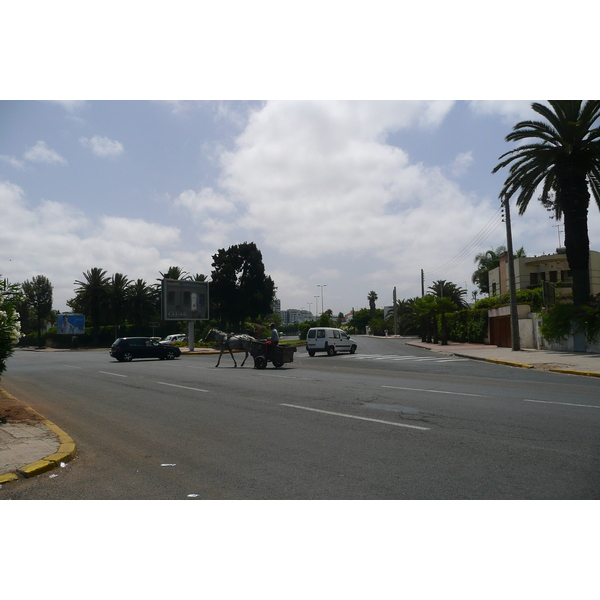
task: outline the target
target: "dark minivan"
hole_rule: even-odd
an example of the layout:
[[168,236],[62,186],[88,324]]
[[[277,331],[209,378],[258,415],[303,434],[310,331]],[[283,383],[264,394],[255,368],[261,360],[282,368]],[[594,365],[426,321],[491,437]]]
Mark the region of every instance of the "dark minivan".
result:
[[157,341],[147,337],[128,337],[126,338],[118,338],[112,345],[110,351],[110,356],[122,362],[125,361],[129,362],[134,359],[155,358],[172,360],[181,355],[181,351],[178,347],[161,345]]

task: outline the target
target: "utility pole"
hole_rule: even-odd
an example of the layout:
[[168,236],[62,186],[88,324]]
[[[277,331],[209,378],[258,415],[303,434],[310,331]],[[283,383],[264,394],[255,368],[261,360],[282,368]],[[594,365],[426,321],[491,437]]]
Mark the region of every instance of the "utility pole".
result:
[[394,329],[394,336],[398,335],[398,331],[397,312],[397,304],[396,287],[394,287],[393,290],[393,301]]
[[513,251],[511,225],[509,205],[509,201],[506,197],[504,200],[505,216],[507,239],[508,263],[509,277],[510,311],[512,351],[520,351],[520,339],[517,308],[516,285],[515,277]]
[[421,293],[423,298],[425,294],[424,289],[424,272],[422,268],[421,271]]

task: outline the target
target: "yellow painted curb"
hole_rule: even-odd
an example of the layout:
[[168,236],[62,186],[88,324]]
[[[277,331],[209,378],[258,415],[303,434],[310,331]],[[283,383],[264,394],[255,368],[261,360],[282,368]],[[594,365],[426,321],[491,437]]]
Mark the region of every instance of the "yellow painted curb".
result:
[[9,473],[4,474],[0,475],[0,485],[11,481],[17,480],[20,478],[14,473],[9,472]]
[[28,478],[41,474],[50,470],[57,466],[54,462],[46,461],[48,460],[41,459],[23,467],[16,469],[16,473]]
[[586,372],[573,370],[559,369],[549,369],[549,371],[554,372],[560,373],[577,375],[584,376],[596,377],[600,377],[600,373],[590,372]]

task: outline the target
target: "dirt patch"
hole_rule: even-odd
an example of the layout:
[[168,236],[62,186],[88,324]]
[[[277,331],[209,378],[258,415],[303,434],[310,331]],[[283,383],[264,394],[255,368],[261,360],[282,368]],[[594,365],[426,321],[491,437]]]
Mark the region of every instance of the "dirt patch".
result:
[[532,365],[533,368],[539,370],[544,370],[546,371],[554,369],[566,370],[573,369],[573,367],[569,365],[553,363],[542,363],[540,364],[536,364]]
[[21,401],[0,389],[0,426],[5,422],[15,423],[16,422],[22,422],[34,424],[45,420],[44,417],[29,407]]

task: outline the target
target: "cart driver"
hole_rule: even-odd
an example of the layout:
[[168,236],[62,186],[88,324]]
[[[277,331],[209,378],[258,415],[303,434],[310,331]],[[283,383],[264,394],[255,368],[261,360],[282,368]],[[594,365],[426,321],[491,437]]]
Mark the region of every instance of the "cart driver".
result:
[[266,343],[266,348],[265,346],[266,354],[271,358],[269,347],[278,345],[279,341],[279,335],[276,327],[274,323],[270,324],[271,331],[271,335],[270,339]]

